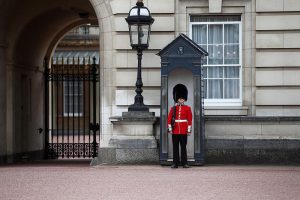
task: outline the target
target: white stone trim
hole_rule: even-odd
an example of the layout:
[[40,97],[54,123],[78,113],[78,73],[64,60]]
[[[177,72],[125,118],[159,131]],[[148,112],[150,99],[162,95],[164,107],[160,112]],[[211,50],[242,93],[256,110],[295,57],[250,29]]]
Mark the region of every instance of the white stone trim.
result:
[[213,116],[220,115],[229,116],[227,115],[234,116],[244,116],[248,114],[248,107],[246,106],[205,106],[205,110],[204,112],[206,116]]

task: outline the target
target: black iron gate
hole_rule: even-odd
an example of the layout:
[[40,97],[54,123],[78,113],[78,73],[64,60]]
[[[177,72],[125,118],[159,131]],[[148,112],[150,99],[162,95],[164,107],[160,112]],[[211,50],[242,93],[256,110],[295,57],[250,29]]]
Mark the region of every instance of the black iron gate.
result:
[[51,60],[50,69],[45,58],[45,101],[46,149],[46,158],[87,158],[96,157],[100,138],[99,127],[99,123],[97,123],[96,88],[99,81],[99,77],[97,73],[97,69],[96,58],[90,59],[92,58],[56,58]]

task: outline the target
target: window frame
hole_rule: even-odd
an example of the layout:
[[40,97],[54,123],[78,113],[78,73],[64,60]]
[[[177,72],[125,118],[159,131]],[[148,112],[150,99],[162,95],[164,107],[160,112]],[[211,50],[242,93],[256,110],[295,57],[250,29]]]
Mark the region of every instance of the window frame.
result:
[[[229,21],[209,22],[191,22],[191,19],[192,15],[190,15],[189,24],[189,36],[192,40],[194,38],[192,37],[193,31],[193,26],[198,25],[205,25],[208,27],[210,25],[222,25],[223,35],[223,40],[222,44],[223,48],[223,64],[216,64],[208,65],[207,63],[202,65],[205,67],[209,67],[218,66],[222,67],[231,66],[238,66],[239,68],[239,98],[233,99],[204,99],[204,105],[207,106],[241,106],[242,104],[243,89],[242,91],[243,85],[242,86],[243,81],[243,77],[242,75],[243,67],[242,62],[243,58],[242,51],[242,44],[243,46],[242,39],[242,33],[243,35],[242,28],[242,21]],[[224,61],[224,52],[225,54],[224,47],[225,47],[224,42],[224,25],[226,24],[235,24],[239,25],[239,64],[225,64]],[[234,78],[224,78],[224,74],[221,80],[232,79]],[[208,45],[208,29],[207,27],[207,39],[206,45]],[[211,78],[207,80],[213,80],[213,78]],[[223,85],[223,92],[224,90],[224,83]],[[197,45],[201,46],[201,43]],[[217,78],[215,79],[219,79],[221,78]]]
[[[74,116],[77,117],[82,117],[84,112],[83,104],[84,92],[84,83],[81,81],[75,80],[77,81],[63,81],[63,100],[64,98],[63,105],[63,113],[64,117]],[[82,101],[79,101],[80,105],[81,103],[82,105],[81,107],[79,104],[79,112],[67,112],[66,107],[67,106],[68,106],[69,109],[69,103],[68,105],[65,104],[68,102],[66,96],[70,96],[74,98],[76,96],[78,96],[80,99],[80,95],[82,97]],[[71,83],[77,86],[78,87],[79,85],[78,91],[80,91],[80,87],[82,86],[82,92],[81,94],[79,93],[75,95],[72,90],[72,95],[68,89],[69,93],[70,94],[66,94],[67,89],[66,91],[65,89],[66,87],[70,87],[69,85],[67,86],[66,85]],[[72,107],[75,108],[75,106]],[[81,108],[82,107],[82,110]]]

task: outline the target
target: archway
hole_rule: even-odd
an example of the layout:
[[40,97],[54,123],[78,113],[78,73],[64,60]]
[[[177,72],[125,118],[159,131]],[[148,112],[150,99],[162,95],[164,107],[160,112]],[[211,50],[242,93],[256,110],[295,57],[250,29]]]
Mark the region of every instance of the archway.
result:
[[100,141],[99,126],[99,110],[96,108],[99,103],[97,100],[99,88],[99,67],[97,63],[99,62],[99,28],[97,24],[88,23],[76,27],[67,32],[52,52],[53,57],[49,59],[45,59],[45,96],[45,132],[46,154],[47,158],[89,158],[96,157]]
[[55,46],[60,37],[69,29],[75,26],[92,21],[98,21],[95,10],[96,8],[94,1],[72,0],[50,0],[40,1],[30,0],[26,1],[10,0],[0,0],[1,9],[0,20],[0,67],[4,77],[1,81],[1,95],[0,106],[4,112],[0,115],[0,120],[4,128],[0,135],[1,146],[0,151],[0,156],[11,161],[15,158],[22,158],[27,159],[42,158],[44,153],[44,133],[39,131],[44,128],[44,69],[43,65],[44,57],[48,55]]

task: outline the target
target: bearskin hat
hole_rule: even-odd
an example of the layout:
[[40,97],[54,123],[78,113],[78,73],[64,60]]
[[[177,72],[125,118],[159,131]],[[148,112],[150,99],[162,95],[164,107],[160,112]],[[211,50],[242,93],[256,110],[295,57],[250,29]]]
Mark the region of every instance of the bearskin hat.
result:
[[173,91],[173,98],[175,102],[177,102],[179,98],[183,98],[183,99],[187,100],[188,95],[188,91],[185,85],[181,84],[178,84],[174,86]]

